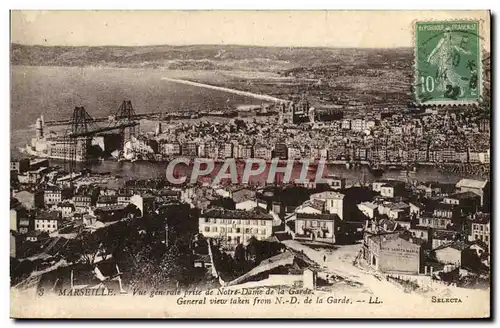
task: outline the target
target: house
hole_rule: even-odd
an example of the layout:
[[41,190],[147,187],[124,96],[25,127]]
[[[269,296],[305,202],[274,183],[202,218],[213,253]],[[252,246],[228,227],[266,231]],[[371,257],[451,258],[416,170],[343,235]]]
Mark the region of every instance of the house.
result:
[[27,158],[22,158],[24,159],[12,160],[10,162],[10,169],[11,171],[15,171],[18,173],[23,173],[29,170],[30,170],[30,160]]
[[490,184],[488,180],[480,180],[466,179],[462,179],[456,184],[456,188],[460,190],[460,192],[465,192],[469,191],[474,193],[480,196],[481,206],[485,206],[488,207],[490,202]]
[[459,235],[457,231],[451,230],[432,230],[431,233],[431,248],[434,249],[446,244],[448,244],[458,239]]
[[383,179],[383,180],[374,181],[372,184],[372,190],[381,194],[382,197],[392,198],[397,197],[404,196],[405,190],[405,186],[404,182],[396,180]]
[[325,211],[332,214],[337,214],[340,219],[344,219],[344,207],[345,209],[344,199],[345,195],[338,192],[332,191],[326,191],[317,193],[310,195],[310,201],[319,200],[325,201]]
[[235,190],[231,192],[231,197],[235,203],[239,203],[250,199],[255,199],[256,195],[256,191],[248,188],[240,188],[242,189]]
[[61,212],[63,218],[68,218],[72,216],[75,211],[75,206],[72,204],[68,202],[62,202],[52,206],[52,210],[59,211]]
[[468,246],[467,244],[461,241],[455,241],[450,243],[441,245],[433,250],[436,260],[441,263],[446,264],[451,264],[459,267],[462,263],[462,256],[463,252]]
[[403,182],[397,181],[390,181],[380,187],[380,194],[382,197],[391,198],[400,197],[404,196],[405,192],[405,186]]
[[28,233],[31,229],[31,220],[28,218],[21,218],[19,219],[18,220],[18,231],[20,234],[24,234]]
[[432,242],[432,229],[427,227],[424,227],[417,226],[413,227],[410,227],[408,230],[412,235],[413,236],[421,239],[425,241],[426,242]]
[[94,210],[94,214],[100,222],[111,222],[120,220],[127,217],[128,213],[126,204],[117,204],[113,205],[99,207]]
[[152,214],[155,210],[155,197],[152,195],[148,194],[138,195],[140,194],[136,194],[130,197],[130,203],[135,205],[140,211],[141,215],[144,217]]
[[37,191],[33,192],[27,191],[20,191],[13,194],[14,198],[16,198],[23,206],[25,209],[29,210],[37,208],[42,208],[44,205],[44,195],[42,191]]
[[43,191],[44,195],[44,204],[47,205],[51,205],[60,203],[62,200],[62,190],[58,188],[50,188]]
[[126,204],[130,203],[130,198],[133,194],[132,191],[131,191],[127,189],[119,189],[116,195],[117,196],[117,200],[116,200],[118,204]]
[[193,266],[195,268],[200,268],[211,269],[212,267],[212,263],[209,255],[207,254],[196,254],[194,255]]
[[225,245],[233,247],[241,243],[247,243],[252,236],[259,240],[267,239],[272,235],[273,217],[264,211],[258,210],[258,206],[256,209],[251,211],[239,210],[230,210],[219,208],[210,209],[199,216],[199,232],[208,238],[214,238],[219,240]]
[[411,202],[409,203],[410,209],[410,215],[416,215],[417,218],[419,218],[423,211],[425,207],[425,205],[419,202]]
[[377,204],[373,202],[363,202],[357,205],[357,206],[360,211],[366,216],[371,219],[374,219],[375,217],[378,213],[378,204]]
[[295,209],[295,213],[300,213],[317,214],[321,214],[325,212],[325,207],[326,201],[317,199],[315,200],[308,200],[306,201]]
[[[108,195],[103,195],[99,196],[96,203],[96,207],[104,207],[118,204],[118,196]],[[122,202],[122,204],[124,203],[126,202]]]
[[334,176],[328,176],[324,179],[326,179],[328,184],[330,187],[330,189],[334,190],[345,189],[346,185],[346,180],[347,179]]
[[86,210],[90,207],[92,206],[92,197],[89,195],[75,195],[73,198],[73,203],[75,207],[75,209],[81,212]]
[[336,236],[340,230],[339,226],[341,220],[337,214],[298,213],[297,212],[295,222],[295,232],[294,239],[305,239],[331,243],[336,243]]
[[386,201],[379,204],[377,209],[379,214],[382,215],[386,215],[391,219],[397,220],[401,218],[409,216],[409,209],[410,209],[409,205],[403,202],[401,202],[395,203]]
[[259,199],[254,200],[250,199],[248,199],[235,204],[235,208],[239,210],[251,210],[257,207],[258,207],[262,208],[266,210],[267,208],[267,203]]
[[394,232],[392,233],[385,233],[369,235],[365,233],[365,238],[362,250],[362,255],[370,267],[378,271],[385,273],[393,273],[416,274],[420,273],[421,256],[422,258],[421,245],[417,244],[417,239],[413,240],[412,238],[406,239],[401,236],[401,232]]
[[491,246],[490,223],[490,213],[477,213],[471,221],[471,228],[470,233],[468,237],[469,241],[480,241],[484,242],[487,247],[489,254],[491,251]]
[[419,222],[418,226],[429,227],[436,229],[448,229],[452,224],[452,219],[450,218],[442,217],[424,216],[420,216],[422,217],[418,218]]
[[478,211],[481,205],[481,197],[475,193],[469,191],[465,191],[467,192],[462,192],[453,194],[444,198],[442,203],[456,205],[460,209],[461,213],[466,214],[470,214],[474,213]]
[[457,219],[460,215],[460,208],[456,205],[448,203],[437,203],[434,209],[433,215],[438,218]]
[[48,236],[46,232],[45,232],[33,230],[31,231],[30,231],[24,236],[26,236],[26,240],[32,242],[37,242],[42,240],[48,238]]
[[423,183],[417,186],[417,190],[418,190],[427,198],[431,198],[452,193],[455,189],[455,185],[451,184],[435,182],[426,182],[428,183]]
[[22,218],[26,218],[27,217],[27,213],[25,208],[19,203],[13,205],[10,210],[10,230],[19,232],[19,222]]
[[60,227],[62,216],[60,212],[54,211],[43,211],[35,216],[34,221],[34,229],[38,231],[51,233],[59,229]]

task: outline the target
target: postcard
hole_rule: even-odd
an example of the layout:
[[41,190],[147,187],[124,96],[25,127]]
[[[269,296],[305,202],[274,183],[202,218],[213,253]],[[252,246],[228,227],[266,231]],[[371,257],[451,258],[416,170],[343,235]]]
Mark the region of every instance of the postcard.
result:
[[10,317],[16,318],[489,318],[491,295],[491,114],[490,11],[36,11],[11,11],[10,200]]

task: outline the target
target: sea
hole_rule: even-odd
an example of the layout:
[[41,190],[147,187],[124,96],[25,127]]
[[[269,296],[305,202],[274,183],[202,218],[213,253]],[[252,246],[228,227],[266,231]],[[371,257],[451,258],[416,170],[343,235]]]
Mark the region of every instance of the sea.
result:
[[[160,79],[164,77],[189,79],[209,83],[222,81],[225,77],[217,72],[207,71],[183,71],[148,68],[59,67],[20,66],[11,66],[11,108],[10,112],[11,156],[19,155],[18,147],[23,147],[35,135],[34,126],[37,117],[43,115],[45,121],[67,119],[71,117],[74,107],[83,106],[92,117],[103,117],[111,115],[117,111],[123,100],[131,100],[136,113],[199,110],[213,110],[244,105],[262,104],[261,100],[225,92],[170,82]],[[91,169],[96,172],[106,173],[132,179],[164,178],[167,163],[159,163],[138,161],[133,163],[127,162],[104,161],[92,165]],[[436,181],[454,184],[462,178],[456,174],[438,171],[435,167],[421,167],[418,171],[410,176],[403,176],[399,170],[384,172],[383,178],[400,178],[421,181]],[[356,169],[348,168],[344,165],[328,165],[328,174],[346,178],[348,185],[371,181],[380,177],[374,177],[366,167]]]

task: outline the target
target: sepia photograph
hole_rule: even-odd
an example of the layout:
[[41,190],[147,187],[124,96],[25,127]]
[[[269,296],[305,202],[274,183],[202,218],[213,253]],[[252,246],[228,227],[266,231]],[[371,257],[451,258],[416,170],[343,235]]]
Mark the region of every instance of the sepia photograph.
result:
[[491,104],[490,11],[402,11],[266,10],[258,11],[10,10],[10,318],[394,318],[490,318],[491,286]]

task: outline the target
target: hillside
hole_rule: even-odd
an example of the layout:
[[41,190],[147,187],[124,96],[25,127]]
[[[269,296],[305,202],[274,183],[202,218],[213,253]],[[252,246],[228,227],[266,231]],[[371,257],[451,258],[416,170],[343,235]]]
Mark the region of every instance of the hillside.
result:
[[278,72],[305,66],[307,67],[341,63],[343,65],[385,64],[389,61],[405,65],[411,61],[411,49],[355,49],[309,48],[263,47],[230,45],[155,46],[122,47],[118,46],[92,47],[64,47],[60,46],[52,47],[11,44],[11,64],[16,65],[47,66],[95,66],[118,67],[162,67],[170,69],[234,70],[269,71]]

